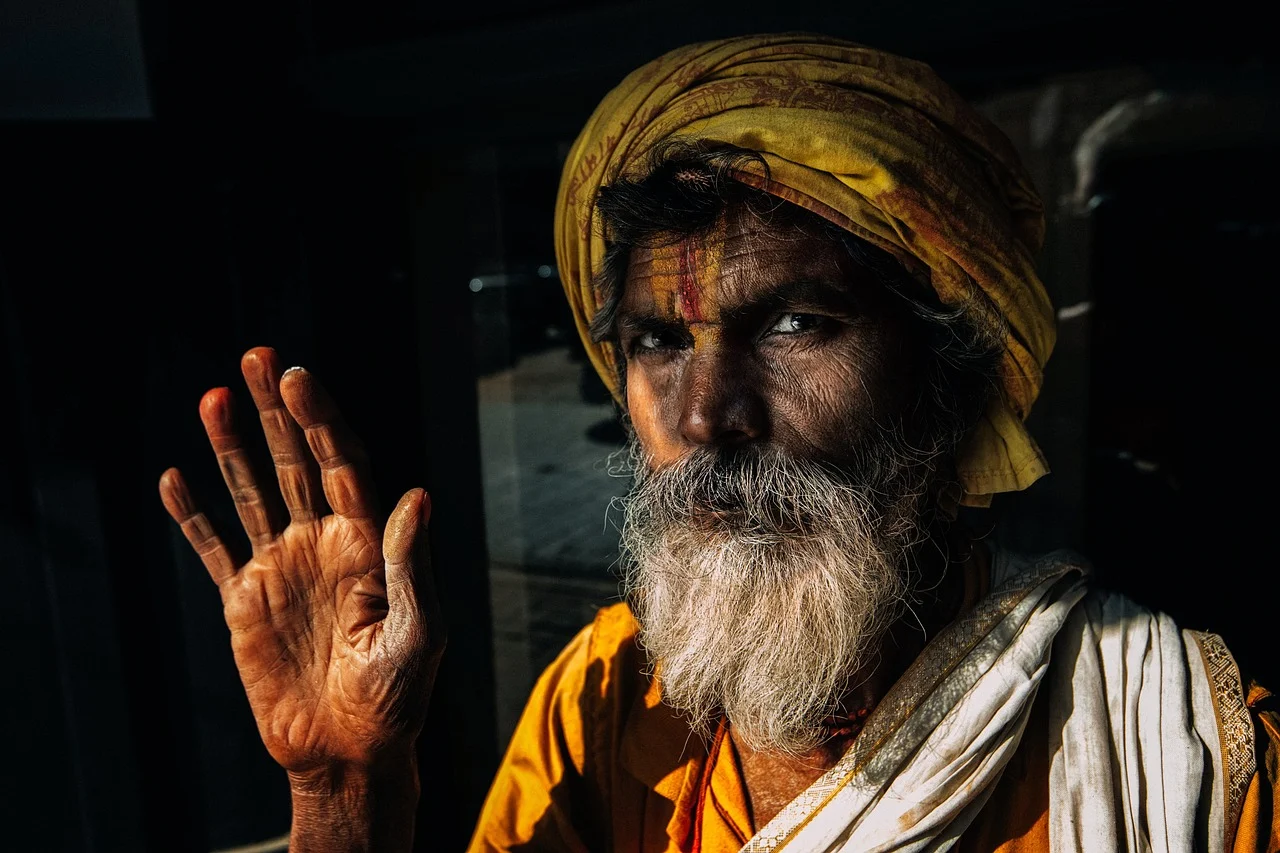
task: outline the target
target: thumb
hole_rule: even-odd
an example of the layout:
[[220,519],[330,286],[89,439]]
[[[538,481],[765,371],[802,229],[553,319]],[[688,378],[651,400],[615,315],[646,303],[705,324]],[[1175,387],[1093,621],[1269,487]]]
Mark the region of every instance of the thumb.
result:
[[[433,505],[426,490],[415,488],[404,494],[388,518],[383,540],[383,550],[388,603],[387,622],[406,627],[421,620],[436,611],[427,532],[427,526]],[[436,634],[441,626],[423,626],[428,636]]]

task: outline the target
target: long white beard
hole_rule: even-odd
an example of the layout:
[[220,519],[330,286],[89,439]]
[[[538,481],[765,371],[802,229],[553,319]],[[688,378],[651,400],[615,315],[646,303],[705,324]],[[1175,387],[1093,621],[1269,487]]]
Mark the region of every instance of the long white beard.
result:
[[823,464],[768,450],[731,455],[707,449],[653,472],[632,443],[636,482],[625,502],[621,541],[627,593],[641,628],[640,641],[657,669],[665,702],[686,714],[695,730],[706,732],[722,712],[730,719],[738,735],[753,747],[802,754],[824,740],[823,719],[834,712],[910,594],[906,556],[922,538],[921,510],[932,466],[881,443],[855,479]]

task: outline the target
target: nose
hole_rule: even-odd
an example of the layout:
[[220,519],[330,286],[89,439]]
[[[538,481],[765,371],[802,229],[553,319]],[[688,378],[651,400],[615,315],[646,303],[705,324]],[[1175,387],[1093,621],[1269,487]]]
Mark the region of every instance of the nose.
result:
[[682,405],[679,426],[681,438],[690,445],[738,446],[761,440],[766,436],[768,425],[767,410],[758,385],[753,379],[752,372],[741,359],[735,359],[731,353],[721,351],[695,354],[685,368]]

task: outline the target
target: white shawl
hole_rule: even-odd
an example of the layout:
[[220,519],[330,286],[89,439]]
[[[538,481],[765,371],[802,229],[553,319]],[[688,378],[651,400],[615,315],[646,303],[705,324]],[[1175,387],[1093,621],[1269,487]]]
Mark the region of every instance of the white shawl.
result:
[[[1252,768],[1252,729],[1234,665],[1218,637],[1179,631],[1168,617],[1148,611],[1120,596],[1087,589],[1088,569],[1079,558],[1061,551],[1032,562],[998,551],[993,558],[992,594],[934,638],[879,705],[845,756],[744,845],[743,852],[786,850],[790,853],[948,850],[986,802],[1018,745],[1039,688],[1050,690],[1050,838],[1052,851],[1225,851]],[[1248,749],[1221,734],[1229,727],[1238,742],[1244,722]]]

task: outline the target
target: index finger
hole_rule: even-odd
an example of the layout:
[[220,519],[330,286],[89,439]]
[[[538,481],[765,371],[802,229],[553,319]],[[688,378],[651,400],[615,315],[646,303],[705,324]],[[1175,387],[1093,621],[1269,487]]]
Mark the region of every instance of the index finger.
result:
[[377,518],[376,495],[364,447],[347,425],[333,399],[313,375],[301,367],[292,367],[280,379],[280,394],[288,410],[302,428],[312,452],[321,469],[321,483],[326,499],[335,513],[343,517],[373,519]]

